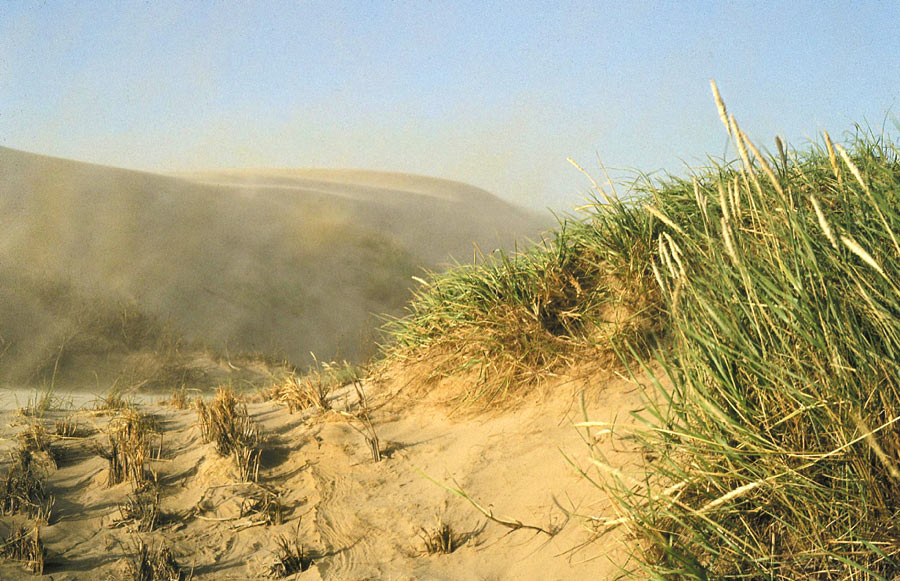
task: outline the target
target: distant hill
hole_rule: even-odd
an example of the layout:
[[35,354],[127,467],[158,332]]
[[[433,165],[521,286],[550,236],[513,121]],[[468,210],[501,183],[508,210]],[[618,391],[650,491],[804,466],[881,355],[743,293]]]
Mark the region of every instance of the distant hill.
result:
[[[89,164],[0,148],[0,353],[0,378],[19,380],[28,375],[28,346],[51,353],[63,343],[59,330],[46,319],[64,317],[58,312],[49,316],[35,294],[76,292],[78,300],[59,300],[56,305],[85,304],[84,300],[138,310],[149,320],[165,322],[189,339],[223,352],[254,351],[285,357],[302,366],[313,351],[320,357],[357,360],[370,354],[377,313],[399,313],[408,297],[411,278],[425,268],[438,268],[452,257],[470,261],[475,243],[484,251],[513,246],[516,235],[534,238],[548,222],[476,188],[462,183],[414,175],[352,170],[238,170],[161,175]],[[66,333],[77,333],[77,316],[71,314]]]

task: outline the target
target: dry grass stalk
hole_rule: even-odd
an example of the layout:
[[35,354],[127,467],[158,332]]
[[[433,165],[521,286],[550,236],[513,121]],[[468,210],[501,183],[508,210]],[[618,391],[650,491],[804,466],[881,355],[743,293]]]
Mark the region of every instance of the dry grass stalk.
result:
[[33,529],[29,532],[24,525],[15,528],[0,546],[0,558],[9,561],[22,563],[28,571],[36,575],[43,575],[46,553],[40,537],[39,525],[35,523]]
[[108,486],[113,486],[129,479],[136,488],[141,486],[147,479],[148,474],[146,464],[150,457],[150,437],[155,428],[152,418],[133,409],[129,408],[111,421],[107,427],[107,434],[109,449],[98,447],[97,453],[108,461],[109,466],[108,481]]
[[726,107],[718,89],[716,82],[711,78],[710,84],[720,119],[729,134],[731,134],[731,127],[729,123],[729,118]]
[[359,402],[359,411],[352,416],[362,424],[361,428],[351,424],[351,426],[365,438],[366,443],[374,462],[380,462],[383,458],[381,450],[380,440],[370,415],[370,410],[366,396],[360,382],[355,382],[354,386]]
[[307,570],[313,563],[313,556],[305,550],[299,538],[299,522],[295,536],[293,540],[283,536],[276,537],[275,563],[269,569],[269,576],[275,578],[284,578]]
[[155,549],[151,549],[143,540],[138,540],[135,549],[135,554],[130,557],[127,570],[130,579],[137,581],[180,581],[185,578],[180,567],[175,560],[169,548],[162,544]]
[[192,400],[187,394],[185,389],[183,386],[179,389],[173,390],[172,394],[169,399],[163,402],[176,409],[181,410],[187,409],[190,407]]
[[813,206],[820,227],[834,249],[838,249],[837,239],[836,239],[832,229],[825,216],[817,199],[814,195],[810,195],[810,200]]
[[255,482],[258,478],[259,465],[263,441],[258,425],[250,419],[246,404],[239,403],[232,389],[221,387],[217,391],[216,397],[208,404],[199,399],[196,404],[202,438],[206,441],[215,443],[217,452],[223,456],[231,456],[239,472],[239,476],[242,481]]
[[128,496],[125,503],[118,505],[120,516],[112,525],[116,527],[132,525],[140,532],[149,532],[155,530],[162,520],[159,504],[159,489],[153,486],[136,490]]
[[6,474],[0,486],[0,514],[8,515],[15,514],[24,514],[33,519],[44,522],[49,522],[55,498],[46,491],[42,475],[38,473],[31,450],[20,447],[16,447],[11,453],[11,462]]
[[425,552],[430,555],[435,554],[450,554],[460,546],[462,542],[460,535],[455,534],[450,524],[439,518],[436,528],[429,530],[421,527],[418,533],[424,544]]
[[825,141],[829,159],[833,172],[838,182],[838,187],[842,187],[842,175],[839,169],[833,144],[827,131],[823,131]]
[[240,514],[240,518],[259,515],[262,520],[254,519],[254,523],[259,523],[269,525],[281,525],[284,521],[283,507],[279,496],[268,491],[263,490],[260,494],[250,498],[245,499],[242,503]]
[[329,385],[318,377],[299,377],[291,375],[284,378],[282,382],[272,387],[268,394],[268,398],[288,407],[290,413],[307,409],[313,409],[325,411],[331,408],[328,398],[331,389]]

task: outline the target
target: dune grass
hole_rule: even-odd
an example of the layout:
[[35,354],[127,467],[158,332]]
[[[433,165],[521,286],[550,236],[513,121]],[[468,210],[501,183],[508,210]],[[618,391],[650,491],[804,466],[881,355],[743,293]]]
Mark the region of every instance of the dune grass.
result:
[[[862,131],[844,148],[828,138],[804,151],[789,150],[777,139],[777,156],[764,156],[744,134],[715,93],[722,119],[739,159],[696,170],[689,178],[638,179],[625,202],[611,195],[606,203],[593,205],[586,221],[563,223],[554,238],[534,250],[437,275],[420,287],[408,317],[394,324],[392,355],[408,358],[440,353],[443,371],[457,373],[472,365],[482,370],[483,383],[464,398],[496,397],[563,361],[590,356],[585,347],[610,346],[630,368],[663,369],[636,435],[648,465],[644,479],[628,478],[595,454],[596,483],[613,494],[621,514],[604,522],[629,525],[636,538],[636,555],[646,576],[661,579],[745,578],[750,579],[892,579],[900,575],[900,284],[900,151],[888,138]],[[614,299],[625,305],[629,323],[598,334]]]
[[642,187],[643,211],[655,217],[653,267],[668,319],[666,331],[670,344],[656,355],[670,383],[645,416],[648,428],[638,434],[650,463],[646,480],[638,484],[607,469],[607,478],[639,540],[641,560],[656,578],[891,579],[900,573],[900,470],[900,390],[897,353],[900,348],[900,151],[885,138],[862,133],[847,150],[825,138],[825,143],[806,152],[787,151],[778,141],[779,157],[761,155],[718,101],[740,162],[698,171],[693,178]]
[[[502,399],[534,384],[552,371],[586,357],[595,357],[608,350],[609,341],[627,337],[639,345],[654,333],[662,319],[650,268],[651,218],[644,214],[626,212],[626,204],[618,200],[609,200],[620,212],[594,211],[585,219],[567,218],[560,221],[559,229],[525,252],[511,254],[500,251],[474,264],[461,264],[443,273],[430,273],[428,280],[421,279],[406,316],[385,325],[392,342],[384,349],[388,360],[427,360],[435,376],[469,374],[476,376],[471,389],[460,396],[462,400],[487,402]],[[612,220],[627,221],[627,231],[624,224]]]
[[196,399],[196,406],[202,436],[205,441],[215,443],[217,453],[224,457],[231,456],[234,464],[239,473],[240,480],[246,482],[256,482],[258,478],[260,459],[265,438],[260,432],[259,426],[250,417],[245,403],[240,403],[232,388],[220,387],[217,391],[214,399],[207,403],[201,398]]

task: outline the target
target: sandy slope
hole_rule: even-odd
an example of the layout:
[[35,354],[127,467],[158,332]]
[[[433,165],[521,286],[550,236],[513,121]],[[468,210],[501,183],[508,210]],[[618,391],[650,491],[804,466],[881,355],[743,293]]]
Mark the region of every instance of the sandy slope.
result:
[[114,306],[127,299],[146,311],[169,320],[189,337],[222,351],[259,351],[286,355],[296,363],[306,363],[311,350],[321,359],[360,359],[371,354],[377,313],[399,314],[408,298],[412,279],[423,267],[436,268],[453,257],[470,260],[474,243],[487,252],[498,247],[512,248],[516,235],[535,237],[548,222],[467,184],[420,176],[345,170],[258,170],[162,175],[88,164],[0,148],[0,352],[6,353],[0,375],[23,361],[24,371],[10,381],[28,379],[29,356],[40,360],[45,354],[21,353],[8,345],[35,345],[52,353],[78,332],[79,312],[65,317],[54,314],[46,325],[32,288],[22,284],[21,272],[40,280],[56,281]]
[[[129,490],[128,483],[105,488],[105,462],[91,451],[91,441],[67,440],[56,443],[66,450],[61,468],[48,470],[50,486],[57,499],[56,515],[41,531],[51,555],[45,579],[118,579],[137,537],[170,543],[180,564],[193,570],[194,579],[260,579],[273,561],[276,535],[298,535],[316,558],[311,568],[295,579],[610,579],[620,575],[625,553],[618,529],[586,545],[594,536],[577,516],[567,519],[560,505],[575,513],[612,516],[603,494],[576,475],[563,459],[560,449],[585,466],[588,451],[572,423],[580,420],[577,399],[584,389],[591,419],[627,421],[627,413],[640,406],[639,389],[629,382],[602,374],[567,380],[560,377],[545,398],[533,397],[515,409],[483,415],[451,414],[448,406],[410,397],[410,379],[400,374],[377,385],[369,383],[377,429],[387,458],[375,464],[348,417],[337,412],[292,414],[270,402],[249,404],[252,415],[269,437],[260,477],[260,486],[280,494],[285,518],[284,524],[251,526],[248,518],[239,518],[239,498],[261,488],[236,483],[230,460],[217,457],[212,445],[200,442],[195,413],[147,403],[140,407],[159,416],[164,433],[162,461],[152,462],[162,486],[161,506],[170,519],[158,532],[142,534],[110,526]],[[424,555],[419,527],[434,527],[438,514],[468,540],[451,555]],[[510,531],[486,519],[469,504],[424,477],[457,485],[496,514],[557,531],[553,537],[526,530]],[[599,444],[611,463],[628,471],[635,459],[626,440]],[[8,409],[2,416],[2,448],[9,448],[24,419]],[[332,395],[335,408],[353,410],[357,403],[352,389],[345,388]],[[75,411],[80,422],[101,428],[107,418],[88,411]],[[14,579],[24,575],[19,565],[0,565],[0,579]],[[1,518],[0,533],[5,533],[14,517]],[[52,411],[46,421],[71,411]]]

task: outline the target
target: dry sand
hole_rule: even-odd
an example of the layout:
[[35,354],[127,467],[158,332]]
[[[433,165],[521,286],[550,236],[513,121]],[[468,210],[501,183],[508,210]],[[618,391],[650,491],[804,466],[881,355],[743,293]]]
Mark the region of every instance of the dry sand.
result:
[[[55,445],[63,451],[59,469],[48,468],[48,485],[57,499],[54,514],[41,533],[50,555],[43,579],[121,579],[138,537],[155,544],[165,540],[177,560],[197,580],[263,578],[273,563],[276,537],[297,535],[314,557],[313,565],[294,579],[611,579],[622,575],[627,555],[620,528],[598,538],[577,515],[567,519],[561,507],[578,514],[614,516],[603,493],[578,476],[565,461],[561,449],[582,466],[589,464],[587,448],[573,423],[582,420],[578,395],[584,391],[590,419],[629,422],[628,413],[641,407],[638,385],[605,373],[573,379],[558,378],[546,389],[547,397],[534,396],[512,409],[479,414],[457,412],[434,397],[421,399],[409,377],[399,373],[386,380],[366,384],[385,459],[374,463],[355,422],[340,411],[357,408],[355,391],[346,386],[331,395],[335,411],[293,413],[272,402],[250,403],[249,412],[268,437],[258,485],[238,483],[230,459],[218,457],[212,444],[202,442],[194,409],[180,410],[147,400],[137,403],[141,410],[158,416],[163,433],[161,460],[150,462],[161,486],[161,508],[167,517],[161,529],[147,534],[112,526],[119,513],[117,506],[132,491],[128,483],[105,487],[107,463],[93,451],[108,417],[87,410],[92,406],[82,395],[43,416],[46,423],[73,413],[80,423],[98,430],[91,438],[59,440]],[[254,525],[253,517],[240,517],[240,499],[263,489],[279,493],[284,510],[283,525]],[[0,475],[6,468],[8,451],[29,420],[13,410],[28,399],[6,392],[0,417]],[[466,540],[452,554],[426,555],[419,528],[433,529],[440,517]],[[497,515],[554,530],[552,537],[529,530],[509,530],[484,518],[473,506],[425,477],[460,488]],[[634,470],[638,460],[627,440],[600,443],[609,462],[625,470]],[[32,578],[17,564],[1,564],[1,579]],[[6,534],[16,517],[0,517],[0,533]],[[441,394],[440,386],[430,386],[431,393]]]

